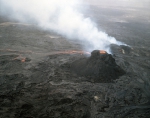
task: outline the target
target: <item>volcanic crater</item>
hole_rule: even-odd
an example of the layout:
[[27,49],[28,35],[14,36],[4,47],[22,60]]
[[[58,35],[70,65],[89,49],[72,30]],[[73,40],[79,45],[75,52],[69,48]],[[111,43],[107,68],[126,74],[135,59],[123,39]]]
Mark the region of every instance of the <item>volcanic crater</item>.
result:
[[71,64],[71,70],[81,76],[83,76],[87,77],[93,81],[94,82],[113,82],[113,80],[118,79],[120,75],[121,76],[125,74],[125,71],[120,67],[116,64],[115,60],[112,56],[112,55],[107,53],[106,51],[99,50],[95,50],[91,52],[91,56],[89,57],[82,58],[75,61]]
[[[108,7],[102,7],[98,5],[91,5],[91,8],[86,15],[97,19],[99,26],[106,31],[110,35],[121,41],[131,46],[121,45],[110,44],[112,55],[104,51],[95,50],[90,53],[84,52],[82,46],[86,47],[86,43],[68,39],[53,32],[43,30],[33,24],[25,24],[0,16],[0,118],[149,118],[150,114],[150,39],[149,41],[150,33],[150,24],[147,16],[149,7],[142,10],[142,16],[139,12],[141,8],[134,7],[130,9],[123,7],[116,6],[115,9]],[[129,22],[114,22],[113,19],[122,19]]]

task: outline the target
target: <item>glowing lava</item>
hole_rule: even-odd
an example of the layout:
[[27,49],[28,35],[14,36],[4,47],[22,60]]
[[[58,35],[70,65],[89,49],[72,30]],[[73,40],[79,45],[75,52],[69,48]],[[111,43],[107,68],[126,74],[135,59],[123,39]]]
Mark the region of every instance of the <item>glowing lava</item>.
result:
[[26,60],[26,58],[24,58],[20,61],[23,62],[27,61]]
[[103,50],[98,51],[101,53],[99,54],[107,54],[107,52]]

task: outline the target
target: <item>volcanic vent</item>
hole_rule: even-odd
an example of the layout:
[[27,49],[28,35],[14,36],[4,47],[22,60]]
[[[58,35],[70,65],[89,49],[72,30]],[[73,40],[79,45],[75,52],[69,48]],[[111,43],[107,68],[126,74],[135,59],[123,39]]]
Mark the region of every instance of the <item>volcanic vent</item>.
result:
[[116,63],[114,58],[113,58],[111,54],[109,54],[105,51],[101,50],[95,50],[91,52],[91,56],[88,58],[84,58],[74,61],[71,66],[71,70],[76,73],[80,76],[84,76],[90,78],[92,81],[97,82],[113,82],[111,81],[120,77],[118,76],[123,76],[121,75],[125,74],[125,71],[119,67]]

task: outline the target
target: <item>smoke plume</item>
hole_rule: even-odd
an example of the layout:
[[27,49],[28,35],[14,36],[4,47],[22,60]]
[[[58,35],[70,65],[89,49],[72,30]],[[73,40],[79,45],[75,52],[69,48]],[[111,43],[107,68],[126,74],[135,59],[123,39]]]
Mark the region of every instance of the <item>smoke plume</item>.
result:
[[79,41],[83,42],[87,44],[84,48],[89,51],[93,50],[94,49],[101,49],[110,52],[109,47],[109,45],[113,43],[118,45],[122,44],[122,43],[118,41],[113,37],[108,36],[105,32],[99,31],[97,27],[95,25],[90,18],[85,18],[82,13],[78,10],[78,6],[81,2],[81,0],[0,0],[0,13],[4,15],[17,20],[21,22],[35,23],[40,27],[47,30],[52,30],[68,38],[69,39],[75,39]]

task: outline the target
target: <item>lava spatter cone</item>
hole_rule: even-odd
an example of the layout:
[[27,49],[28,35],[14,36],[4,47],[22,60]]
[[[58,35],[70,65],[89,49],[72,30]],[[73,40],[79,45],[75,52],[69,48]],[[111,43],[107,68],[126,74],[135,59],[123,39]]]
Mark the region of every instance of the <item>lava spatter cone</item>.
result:
[[91,81],[98,82],[111,82],[115,79],[117,79],[124,74],[125,74],[125,71],[119,67],[116,63],[114,58],[113,58],[111,54],[109,54],[105,51],[101,50],[95,50],[91,52],[91,56],[89,58],[85,58],[77,60],[76,61],[72,63],[71,67],[72,71],[73,71],[79,75],[80,76],[84,76],[89,78],[93,80]]

